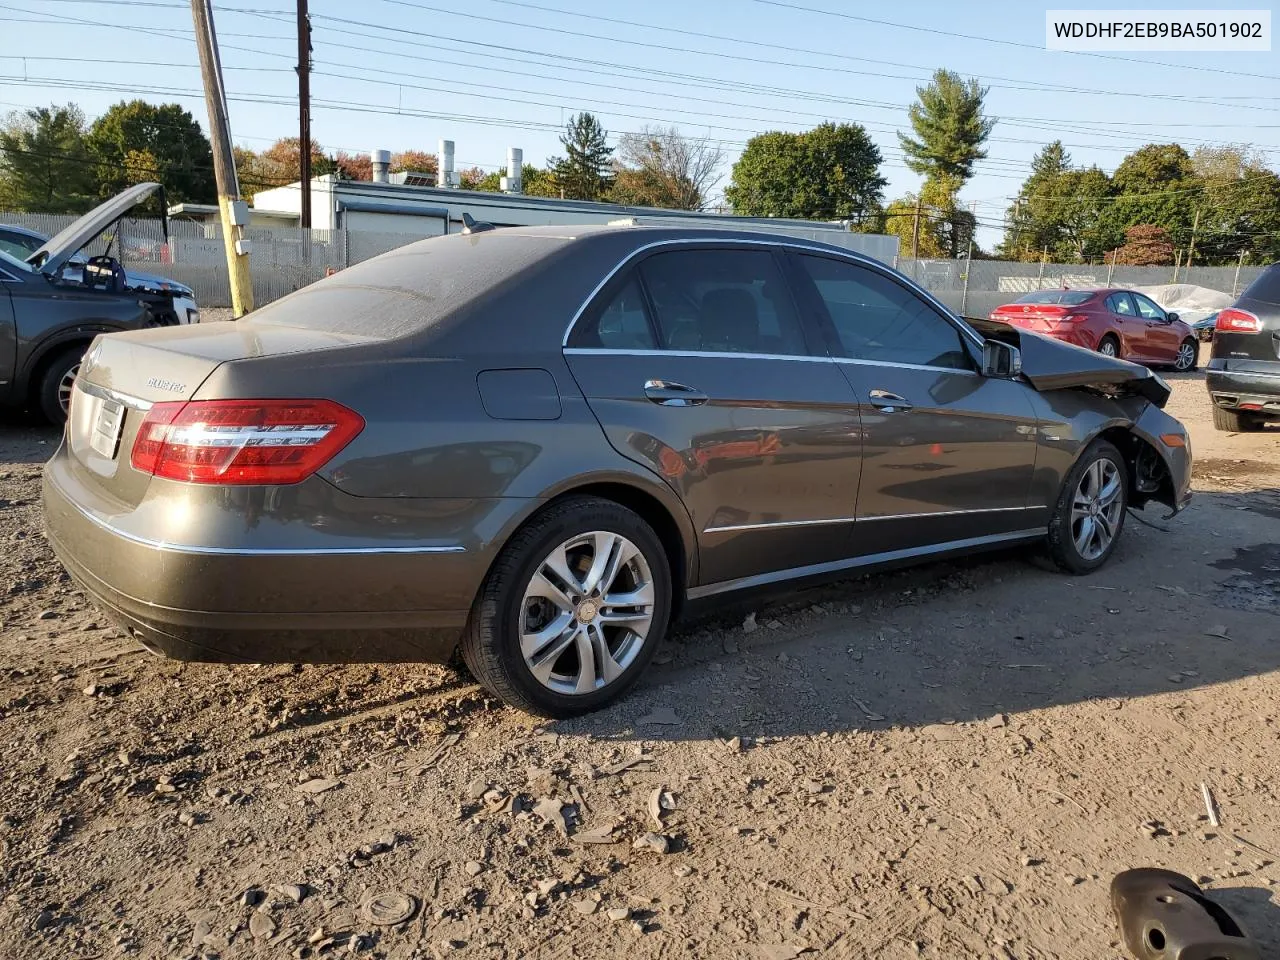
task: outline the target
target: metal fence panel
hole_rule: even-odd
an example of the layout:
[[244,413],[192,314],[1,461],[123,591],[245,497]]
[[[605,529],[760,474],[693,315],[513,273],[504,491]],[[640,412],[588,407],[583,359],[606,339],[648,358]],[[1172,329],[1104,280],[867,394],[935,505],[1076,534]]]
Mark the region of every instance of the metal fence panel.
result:
[[[993,261],[935,260],[898,258],[896,266],[948,306],[969,316],[981,316],[1027,292],[1042,289],[1159,285],[1174,282],[1173,266],[1145,267]],[[422,239],[420,235],[352,230],[311,230],[283,227],[249,227],[246,234],[251,243],[250,262],[256,304],[263,305],[324,277],[327,271],[355,264]],[[168,277],[192,287],[200,304],[210,307],[230,306],[227,264],[220,223],[171,219],[167,244],[159,218],[122,220],[119,236],[112,239],[112,251],[129,268]],[[1261,266],[1199,266],[1178,269],[1177,281],[1236,295],[1263,271]],[[839,244],[889,262],[893,261],[897,239],[826,230],[787,229],[778,232]],[[0,223],[16,224],[51,236],[73,221],[74,216],[0,212]],[[96,240],[87,252],[101,253],[106,240]]]

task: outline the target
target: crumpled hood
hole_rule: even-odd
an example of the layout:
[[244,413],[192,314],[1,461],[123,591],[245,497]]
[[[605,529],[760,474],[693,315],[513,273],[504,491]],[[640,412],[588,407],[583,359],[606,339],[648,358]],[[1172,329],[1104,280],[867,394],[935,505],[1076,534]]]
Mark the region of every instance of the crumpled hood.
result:
[[161,184],[152,182],[137,184],[116,195],[82,216],[51,238],[38,250],[28,258],[28,262],[39,264],[39,270],[49,276],[58,277],[69,260],[108,226],[161,189]]
[[1095,352],[1030,331],[993,321],[969,319],[969,324],[983,337],[1002,341],[1018,347],[1021,352],[1022,374],[1035,390],[1042,392],[1063,389],[1090,387],[1141,396],[1162,409],[1171,394],[1171,389],[1163,379],[1146,367],[1116,358],[1109,358]]

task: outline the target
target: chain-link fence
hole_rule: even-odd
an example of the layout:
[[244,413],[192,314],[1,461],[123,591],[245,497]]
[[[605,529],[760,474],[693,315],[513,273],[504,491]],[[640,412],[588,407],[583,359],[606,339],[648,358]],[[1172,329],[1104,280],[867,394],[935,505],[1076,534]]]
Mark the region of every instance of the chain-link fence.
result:
[[1036,263],[984,260],[933,260],[901,258],[895,266],[948,306],[966,316],[985,317],[992,310],[1028,292],[1043,289],[1153,286],[1177,282],[1199,286],[1236,296],[1265,268],[1258,266],[1197,266],[1179,268],[1175,276],[1173,266],[1142,266]]

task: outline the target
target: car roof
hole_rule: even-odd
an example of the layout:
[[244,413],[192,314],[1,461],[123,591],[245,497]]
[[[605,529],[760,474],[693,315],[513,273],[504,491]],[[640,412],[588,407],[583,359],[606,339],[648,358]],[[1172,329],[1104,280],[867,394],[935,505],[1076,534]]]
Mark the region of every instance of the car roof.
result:
[[584,240],[607,235],[633,238],[635,249],[657,242],[668,241],[715,241],[774,244],[818,249],[870,262],[876,262],[865,255],[838,245],[777,232],[727,227],[710,224],[691,226],[671,226],[656,224],[609,223],[584,225],[509,227],[497,228],[491,232],[507,236],[548,237],[571,241]]
[[0,230],[8,231],[20,234],[33,239],[37,239],[43,241],[47,238],[43,234],[25,227],[11,224],[0,224]]

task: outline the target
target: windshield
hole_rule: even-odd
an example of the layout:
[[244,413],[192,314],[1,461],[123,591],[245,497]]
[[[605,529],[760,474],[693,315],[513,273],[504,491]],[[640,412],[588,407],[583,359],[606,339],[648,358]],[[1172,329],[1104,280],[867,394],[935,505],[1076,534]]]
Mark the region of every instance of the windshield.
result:
[[1019,298],[1015,302],[1021,304],[1051,304],[1074,305],[1082,304],[1094,294],[1090,291],[1055,291],[1051,290],[1029,293]]
[[15,258],[0,248],[0,267],[25,273],[31,273],[35,272],[32,266],[23,261]]

